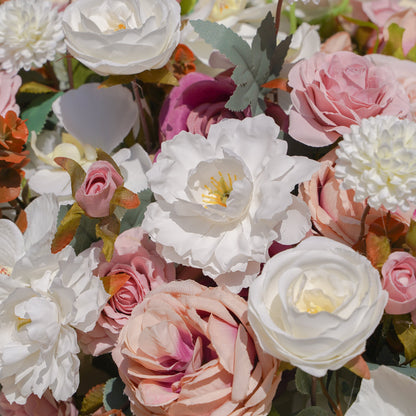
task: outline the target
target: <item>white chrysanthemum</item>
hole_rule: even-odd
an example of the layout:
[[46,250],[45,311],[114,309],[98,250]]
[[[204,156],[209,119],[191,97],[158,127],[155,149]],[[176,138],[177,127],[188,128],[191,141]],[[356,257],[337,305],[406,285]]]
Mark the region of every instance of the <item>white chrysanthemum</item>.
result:
[[359,202],[367,200],[369,206],[377,209],[383,206],[388,210],[394,210],[398,208],[404,211],[409,210],[411,204],[416,204],[416,123],[409,120],[401,120],[393,116],[379,116],[362,120],[361,124],[351,126],[351,134],[345,134],[336,152],[338,158],[335,169],[336,177],[343,179],[342,189],[353,189],[355,193],[355,201]]
[[56,7],[49,0],[10,0],[0,6],[0,60],[1,68],[8,72],[17,72],[21,69],[30,70],[31,66],[42,67],[46,62],[54,59],[57,52],[64,53],[66,49],[64,42],[64,36],[62,27],[61,16]]
[[304,202],[290,193],[296,185],[308,179],[319,167],[319,163],[304,157],[291,157],[286,154],[287,142],[277,139],[279,128],[270,117],[261,115],[243,120],[228,119],[211,126],[207,139],[200,135],[182,132],[170,140],[163,143],[161,153],[147,175],[157,202],[148,205],[142,226],[157,243],[159,253],[168,261],[203,269],[204,273],[235,292],[247,287],[259,272],[261,263],[267,260],[269,247],[274,239],[283,244],[293,244],[299,242],[310,228],[310,213]]
[[92,271],[97,267],[99,259],[99,248],[88,249],[76,257],[72,247],[67,247],[58,254],[50,254],[51,241],[56,229],[55,225],[58,209],[57,199],[50,195],[40,197],[27,207],[28,227],[23,236],[15,224],[8,220],[0,219],[0,299],[0,383],[4,394],[9,402],[25,403],[28,396],[33,393],[40,397],[49,388],[56,400],[66,400],[74,394],[79,384],[79,360],[77,356],[79,350],[76,330],[87,332],[92,330],[108,297],[99,278],[92,275]]

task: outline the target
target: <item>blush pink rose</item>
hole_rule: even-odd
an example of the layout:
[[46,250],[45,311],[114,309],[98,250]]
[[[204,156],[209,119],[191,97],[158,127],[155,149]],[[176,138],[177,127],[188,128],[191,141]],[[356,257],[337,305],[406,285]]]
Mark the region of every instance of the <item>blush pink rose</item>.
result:
[[224,287],[206,287],[190,280],[172,282],[153,291],[134,310],[129,320],[122,330],[112,356],[119,369],[119,373],[126,386],[125,391],[130,400],[133,413],[141,416],[162,415],[177,416],[224,415],[268,415],[281,375],[277,373],[279,361],[262,350],[247,320],[247,302]]
[[384,26],[391,16],[400,11],[404,10],[404,8],[400,6],[398,0],[375,0],[371,1],[366,1],[361,3],[363,11],[369,19],[371,21],[381,28]]
[[392,23],[396,23],[401,27],[405,29],[403,34],[402,43],[402,47],[405,57],[411,49],[416,45],[416,12],[413,8],[409,8],[396,13],[393,15],[386,21],[383,32],[383,36],[385,40],[389,40],[389,35],[388,28]]
[[33,394],[28,397],[27,401],[23,406],[16,403],[10,404],[5,397],[3,393],[0,393],[0,415],[3,416],[78,416],[79,413],[72,400],[57,402],[53,397],[50,391],[48,389],[41,398]]
[[143,300],[149,291],[159,286],[175,279],[175,267],[173,263],[168,264],[156,251],[156,245],[140,227],[135,227],[121,233],[115,241],[113,258],[108,262],[103,258],[98,267],[97,272],[100,277],[123,273],[130,276],[129,280],[112,296],[104,307],[93,330],[87,333],[79,333],[79,339],[86,353],[94,355],[100,355],[111,351],[118,337],[120,331],[128,320],[134,307]]
[[389,255],[381,270],[382,276],[382,286],[389,294],[389,299],[385,309],[386,313],[395,315],[402,314],[411,313],[413,322],[416,326],[416,258],[406,252],[394,252]]
[[402,118],[407,117],[409,113],[409,100],[402,87],[389,70],[372,64],[368,59],[347,51],[341,51],[330,54],[318,53],[309,58],[301,61],[290,70],[288,77],[289,86],[293,88],[291,95],[293,106],[289,115],[289,134],[295,139],[307,145],[318,147],[329,145],[336,141],[340,136],[350,131],[350,125],[359,124],[362,119],[372,117],[380,114],[387,115],[392,115]]
[[10,110],[14,111],[18,116],[20,112],[19,106],[16,103],[16,95],[22,83],[21,76],[14,74],[10,74],[0,70],[0,116],[4,116]]
[[179,86],[173,88],[163,105],[160,114],[160,137],[161,141],[172,139],[175,135],[182,131],[188,131],[195,134],[200,134],[206,137],[208,133],[210,126],[226,118],[235,118],[242,119],[251,114],[249,109],[243,112],[233,112],[225,108],[226,103],[235,90],[235,84],[229,76],[220,74],[215,78],[195,71],[184,76],[179,82]]
[[110,202],[117,188],[123,185],[124,179],[109,162],[100,160],[93,163],[88,170],[84,181],[75,194],[75,198],[77,202],[87,215],[93,218],[105,217],[111,214],[110,209]]

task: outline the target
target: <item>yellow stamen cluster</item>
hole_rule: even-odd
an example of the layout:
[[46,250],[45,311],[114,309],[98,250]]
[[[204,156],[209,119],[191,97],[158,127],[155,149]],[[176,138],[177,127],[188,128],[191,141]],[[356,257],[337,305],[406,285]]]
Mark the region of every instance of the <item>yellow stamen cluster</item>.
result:
[[234,174],[234,180],[228,172],[228,184],[220,171],[217,172],[220,178],[219,180],[215,179],[212,175],[211,179],[210,177],[212,186],[204,185],[205,189],[208,191],[207,194],[202,194],[202,200],[204,204],[217,205],[221,206],[226,207],[226,202],[230,194],[233,189],[232,183],[237,180],[237,176]]
[[126,27],[123,23],[119,23],[121,24],[118,24],[116,31],[126,29]]

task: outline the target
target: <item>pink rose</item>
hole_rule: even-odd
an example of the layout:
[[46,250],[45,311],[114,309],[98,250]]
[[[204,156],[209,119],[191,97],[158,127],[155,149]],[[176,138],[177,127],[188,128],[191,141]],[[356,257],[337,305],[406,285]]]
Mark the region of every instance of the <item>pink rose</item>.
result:
[[129,397],[133,413],[142,416],[161,414],[172,416],[229,415],[246,415],[259,416],[268,414],[280,377],[277,373],[279,361],[262,350],[247,320],[247,302],[224,287],[206,287],[190,280],[172,282],[153,291],[134,310],[129,320],[122,330],[112,356],[119,369],[119,374],[126,385],[125,392]]
[[143,300],[147,293],[160,285],[175,279],[175,267],[173,263],[167,264],[164,259],[157,254],[155,243],[151,241],[141,228],[137,227],[123,232],[117,237],[114,247],[114,253],[110,262],[102,260],[97,269],[99,277],[124,273],[130,276],[129,280],[112,296],[104,307],[100,315],[95,328],[90,333],[79,333],[79,338],[85,352],[94,355],[100,355],[111,351],[118,337],[120,331],[128,320],[134,307]]
[[406,252],[394,252],[389,255],[387,260],[384,264],[381,271],[382,275],[382,286],[389,294],[389,299],[385,309],[386,313],[395,315],[402,314],[411,313],[413,322],[416,326],[416,258]]
[[405,29],[403,34],[402,43],[402,47],[405,57],[411,49],[416,45],[416,10],[409,8],[396,13],[387,20],[384,27],[383,34],[385,40],[388,40],[389,36],[388,28],[392,23],[396,23],[401,27]]
[[291,98],[293,105],[289,115],[289,134],[295,139],[310,146],[320,147],[332,144],[342,135],[349,132],[351,124],[359,124],[362,119],[382,114],[406,117],[409,112],[409,101],[402,87],[388,69],[378,67],[365,58],[347,51],[341,51],[330,54],[318,53],[309,58],[299,62],[289,72],[289,84],[293,89],[291,93]]
[[161,141],[169,140],[181,131],[187,131],[207,137],[210,126],[217,123],[225,118],[237,118],[242,119],[251,114],[249,109],[243,112],[233,112],[225,108],[226,103],[235,90],[235,84],[229,76],[219,74],[216,78],[196,72],[192,72],[184,76],[179,82],[179,86],[173,88],[163,105],[160,115],[160,135]]
[[14,111],[18,116],[20,112],[19,106],[16,103],[15,97],[22,83],[22,81],[19,75],[10,74],[0,70],[0,115],[3,116],[10,110]]
[[16,403],[10,404],[5,397],[3,393],[0,393],[0,415],[3,416],[78,416],[78,411],[72,401],[72,400],[57,402],[53,397],[50,391],[48,389],[41,398],[33,394],[28,397],[26,402],[23,406]]
[[87,215],[94,218],[105,217],[111,214],[110,209],[110,203],[115,191],[118,187],[123,185],[124,179],[109,162],[100,160],[93,163],[88,170],[84,181],[75,194],[75,198],[77,202]]
[[371,21],[381,28],[385,25],[389,18],[394,14],[403,10],[403,7],[400,6],[397,0],[374,0],[372,1],[368,1],[362,2],[362,8],[364,12],[368,17]]

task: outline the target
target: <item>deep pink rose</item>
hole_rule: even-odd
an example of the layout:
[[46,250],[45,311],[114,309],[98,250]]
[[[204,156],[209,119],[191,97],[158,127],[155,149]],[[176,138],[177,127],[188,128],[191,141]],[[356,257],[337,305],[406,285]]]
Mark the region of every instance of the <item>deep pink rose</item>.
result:
[[50,391],[48,389],[41,398],[33,394],[28,397],[26,402],[23,406],[16,403],[10,404],[5,397],[3,393],[0,393],[0,415],[3,416],[78,416],[79,413],[72,401],[72,400],[57,402],[53,397]]
[[7,73],[3,71],[0,71],[0,115],[3,116],[10,110],[14,111],[18,116],[20,112],[19,106],[16,103],[15,97],[22,83],[22,81],[19,75],[11,74]]
[[77,202],[87,215],[94,218],[104,217],[110,215],[110,203],[115,191],[118,187],[123,185],[124,179],[109,162],[100,160],[93,163],[88,170],[84,181],[75,194],[75,198]]
[[416,258],[406,252],[392,252],[389,256],[387,260],[384,264],[381,271],[382,275],[382,283],[383,287],[389,294],[389,299],[385,309],[386,313],[395,315],[402,314],[411,313],[413,322],[416,326]]
[[407,117],[409,113],[409,100],[402,87],[388,69],[375,66],[370,60],[347,51],[341,51],[330,54],[318,53],[309,58],[299,62],[289,72],[289,85],[293,88],[291,95],[293,106],[289,115],[289,133],[295,139],[310,146],[320,147],[332,144],[342,135],[350,131],[350,125],[359,124],[362,119],[372,117],[380,114],[401,117]]
[[179,82],[179,86],[173,88],[163,105],[160,115],[160,141],[169,140],[182,131],[187,131],[207,137],[210,126],[217,123],[225,118],[235,118],[242,119],[251,114],[249,109],[243,112],[233,112],[225,108],[226,103],[235,90],[235,84],[229,76],[224,75],[220,75],[215,78],[197,72],[193,72],[184,76]]
[[94,355],[100,355],[111,351],[118,337],[120,331],[130,317],[132,311],[137,304],[142,302],[147,293],[160,285],[175,279],[175,267],[173,263],[168,264],[156,251],[156,246],[143,231],[140,227],[135,227],[121,233],[115,241],[113,258],[108,262],[103,258],[98,267],[97,272],[100,277],[124,273],[130,276],[129,280],[112,296],[104,307],[100,315],[95,328],[90,333],[79,333],[79,338],[85,352]]
[[409,8],[396,13],[389,18],[386,22],[384,27],[383,34],[385,40],[389,40],[389,36],[388,27],[393,23],[397,23],[400,27],[405,29],[403,34],[402,43],[402,47],[405,57],[411,49],[416,45],[416,12],[413,8]]
[[279,361],[262,350],[248,322],[246,301],[223,287],[206,287],[189,280],[172,282],[149,293],[142,303],[136,306],[129,320],[122,330],[112,356],[119,369],[119,373],[126,386],[125,391],[130,400],[133,414],[143,416],[159,415],[180,416],[220,415],[224,416],[239,415],[259,416],[268,414],[281,375],[277,373]]

